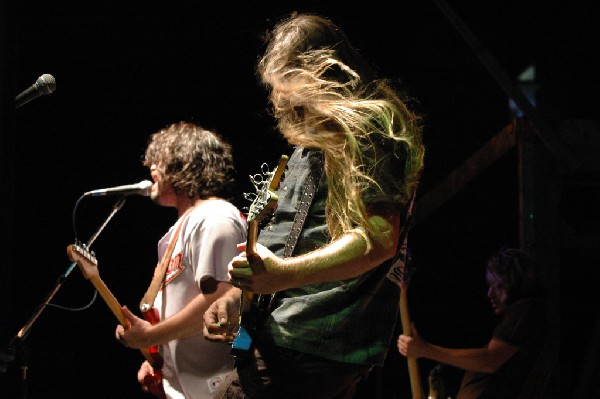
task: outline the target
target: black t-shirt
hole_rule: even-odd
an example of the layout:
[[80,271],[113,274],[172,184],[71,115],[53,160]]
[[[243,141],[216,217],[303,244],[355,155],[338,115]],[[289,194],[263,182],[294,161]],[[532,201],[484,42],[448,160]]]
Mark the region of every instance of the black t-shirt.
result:
[[482,396],[484,398],[516,398],[530,375],[542,350],[547,334],[547,327],[545,307],[542,299],[532,298],[526,298],[516,302],[509,307],[501,321],[494,331],[494,337],[511,345],[519,347],[518,351],[502,366],[491,376],[487,387]]
[[547,347],[548,329],[546,306],[543,298],[525,298],[517,301],[508,307],[499,323],[494,330],[493,334],[494,338],[520,348],[513,356],[493,374],[475,373],[466,372],[458,398],[485,398],[489,399],[496,398],[518,398],[525,384],[529,379],[533,370],[540,366],[549,367],[553,365],[540,365],[538,362],[543,350],[554,350]]

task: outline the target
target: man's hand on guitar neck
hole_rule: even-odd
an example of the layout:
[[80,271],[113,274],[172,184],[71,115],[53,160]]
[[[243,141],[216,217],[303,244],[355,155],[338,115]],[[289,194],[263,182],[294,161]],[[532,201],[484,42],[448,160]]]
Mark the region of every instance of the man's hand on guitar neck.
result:
[[115,335],[118,341],[130,348],[138,349],[147,348],[154,345],[149,339],[150,335],[149,332],[152,328],[152,324],[143,319],[140,318],[135,315],[125,306],[122,309],[124,317],[129,321],[130,325],[127,329],[121,325],[116,326]]
[[214,342],[229,343],[233,341],[239,323],[240,313],[239,313],[241,293],[240,289],[232,288],[226,294],[214,301],[204,314],[203,319],[204,321],[203,334],[206,339]]
[[415,326],[414,323],[411,323],[412,335],[406,335],[402,334],[398,337],[397,344],[398,349],[400,353],[404,356],[412,358],[419,358],[424,356],[427,352],[428,343],[423,340],[419,335]]
[[[269,250],[260,244],[256,244],[255,252],[249,255],[245,252],[243,252],[232,260],[229,265],[230,283],[239,288],[250,291],[257,294],[268,294],[283,290],[292,287],[291,281],[294,275],[285,270],[285,260],[276,256]],[[241,251],[246,251],[246,243],[241,243],[236,247]]]

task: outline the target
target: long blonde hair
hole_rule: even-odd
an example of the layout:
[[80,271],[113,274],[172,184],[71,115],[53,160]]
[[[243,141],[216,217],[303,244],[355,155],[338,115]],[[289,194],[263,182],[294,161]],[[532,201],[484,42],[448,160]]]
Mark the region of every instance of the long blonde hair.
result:
[[418,116],[410,110],[386,81],[377,79],[373,70],[350,44],[342,31],[327,18],[309,14],[295,14],[276,26],[271,33],[266,52],[257,67],[263,82],[270,88],[270,98],[280,131],[291,144],[323,150],[329,192],[326,205],[327,224],[332,238],[338,237],[346,231],[359,226],[370,232],[365,206],[361,195],[368,186],[380,187],[374,179],[375,169],[386,155],[404,160],[399,176],[379,176],[393,181],[394,190],[390,194],[396,202],[405,204],[415,191],[423,165],[424,150]]

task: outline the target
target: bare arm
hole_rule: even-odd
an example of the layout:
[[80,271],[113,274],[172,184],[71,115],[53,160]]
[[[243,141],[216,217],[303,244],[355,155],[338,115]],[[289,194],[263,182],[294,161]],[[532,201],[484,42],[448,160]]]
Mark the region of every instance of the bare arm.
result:
[[401,335],[398,339],[398,348],[401,353],[406,356],[415,358],[422,357],[463,369],[463,370],[487,373],[493,373],[504,364],[517,352],[519,348],[494,338],[491,339],[486,347],[480,348],[461,349],[447,348],[431,344],[425,341],[416,334],[412,337]]
[[[230,265],[230,271],[231,281],[236,285],[241,286],[257,293],[270,293],[290,288],[330,281],[340,281],[358,276],[379,265],[386,260],[394,256],[396,252],[400,230],[400,213],[392,204],[377,204],[370,213],[369,221],[374,228],[375,233],[369,236],[354,231],[348,232],[336,240],[325,246],[307,254],[301,256],[283,259],[276,256],[264,247],[257,245],[257,258],[252,258],[250,266],[244,253],[235,258]],[[243,244],[240,249],[244,249]]]
[[504,364],[518,351],[518,347],[513,346],[497,339],[492,339],[485,348],[463,349],[452,349],[431,345],[427,355],[425,357],[458,367],[467,370],[489,373],[493,373]]
[[134,348],[144,348],[166,343],[172,340],[179,339],[201,334],[203,330],[203,316],[206,311],[213,302],[228,291],[231,287],[230,283],[223,282],[219,282],[211,278],[203,280],[201,284],[202,292],[198,295],[180,311],[172,316],[154,325],[134,315],[124,307],[124,313],[131,323],[131,327],[127,330],[123,331],[117,330],[117,337],[122,331],[123,339],[127,346]]

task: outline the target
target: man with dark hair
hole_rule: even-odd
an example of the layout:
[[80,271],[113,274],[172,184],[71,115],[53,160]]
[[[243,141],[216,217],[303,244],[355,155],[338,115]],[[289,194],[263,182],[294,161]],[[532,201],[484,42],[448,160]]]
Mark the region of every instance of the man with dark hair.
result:
[[[237,253],[236,245],[246,239],[246,223],[239,210],[226,200],[231,195],[234,169],[230,146],[216,134],[192,123],[183,122],[172,125],[152,135],[145,154],[144,165],[148,167],[153,181],[151,199],[159,205],[177,208],[179,219],[158,243],[158,255],[168,266],[162,277],[162,286],[152,306],[159,312],[160,322],[153,324],[134,315],[126,308],[122,309],[131,326],[127,329],[119,325],[116,331],[117,339],[130,348],[146,348],[159,345],[163,360],[164,387],[168,398],[213,398],[215,390],[234,366],[227,347],[206,341],[202,336],[202,315],[212,302],[231,288],[228,281],[227,264]],[[144,362],[138,373],[138,379],[143,386],[146,375],[155,372],[149,362]]]
[[480,348],[470,348],[462,349],[441,347],[424,341],[413,328],[413,336],[400,335],[398,339],[398,349],[402,355],[416,358],[423,357],[459,368],[466,371],[456,399],[487,398],[551,398],[549,381],[553,370],[555,357],[553,353],[556,338],[548,328],[545,302],[539,276],[533,260],[528,254],[520,250],[511,248],[502,250],[488,259],[486,270],[486,277],[489,288],[487,294],[495,313],[501,317],[487,346]]

